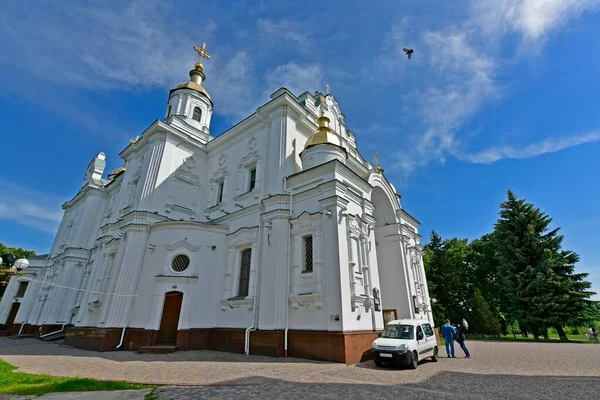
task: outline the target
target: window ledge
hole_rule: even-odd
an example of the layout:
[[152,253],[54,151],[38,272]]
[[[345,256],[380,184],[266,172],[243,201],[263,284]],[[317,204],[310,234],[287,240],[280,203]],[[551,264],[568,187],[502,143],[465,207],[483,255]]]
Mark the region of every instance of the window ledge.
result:
[[236,201],[244,200],[248,198],[253,197],[256,199],[260,198],[259,197],[258,189],[256,186],[255,188],[251,190],[237,196],[232,199]]
[[229,309],[233,309],[246,306],[248,310],[254,310],[254,297],[244,297],[236,296],[225,300],[221,300],[219,303],[222,311],[226,311]]
[[307,307],[312,304],[316,309],[320,309],[323,307],[324,297],[323,293],[304,293],[306,294],[301,294],[289,296],[289,302],[292,308],[297,309],[300,307]]

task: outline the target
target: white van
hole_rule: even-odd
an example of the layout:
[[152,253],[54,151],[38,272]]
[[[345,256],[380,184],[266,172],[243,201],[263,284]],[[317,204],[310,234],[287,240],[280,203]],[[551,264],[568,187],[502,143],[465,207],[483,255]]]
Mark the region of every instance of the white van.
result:
[[389,322],[377,339],[373,342],[372,347],[374,354],[374,361],[377,366],[384,364],[396,364],[407,365],[412,369],[416,369],[419,361],[429,357],[433,362],[438,362],[438,349],[436,337],[430,323],[426,320],[404,319]]

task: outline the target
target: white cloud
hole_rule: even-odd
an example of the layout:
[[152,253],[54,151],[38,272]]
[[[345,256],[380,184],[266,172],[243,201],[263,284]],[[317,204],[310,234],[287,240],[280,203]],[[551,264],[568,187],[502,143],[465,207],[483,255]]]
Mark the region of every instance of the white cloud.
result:
[[289,62],[265,73],[266,91],[270,94],[282,86],[286,88],[296,95],[300,95],[302,92],[315,90],[323,85],[323,74],[322,67],[318,64],[311,64],[301,65],[291,62]]
[[25,225],[33,227],[40,231],[48,233],[55,234],[57,230],[63,214],[62,210],[60,206],[64,199],[42,193],[13,184],[9,182],[0,180],[0,185],[3,189],[4,196],[0,200],[0,219],[10,220]]
[[[396,153],[394,166],[407,173],[434,160],[444,162],[448,155],[458,156],[467,161],[480,162],[475,160],[506,156],[513,158],[532,157],[562,146],[570,147],[571,138],[553,142],[537,143],[526,147],[526,151],[513,151],[509,148],[495,148],[476,156],[463,156],[467,137],[459,129],[486,104],[500,97],[504,92],[504,86],[498,82],[498,74],[505,61],[498,56],[505,36],[515,32],[521,35],[524,44],[543,44],[550,33],[564,25],[567,21],[600,4],[600,0],[500,0],[488,1],[472,0],[469,17],[462,23],[424,32],[414,45],[417,51],[411,62],[418,61],[423,71],[420,80],[427,83],[424,89],[414,89],[410,96],[417,104],[416,113],[421,115],[424,127],[419,134],[411,134],[405,141],[406,145]],[[390,36],[398,48],[409,39],[410,24],[403,20],[392,27]],[[402,63],[395,71],[406,80],[409,74]],[[395,52],[395,61],[406,61],[404,54]]]
[[416,99],[420,113],[427,128],[426,132],[414,138],[416,152],[408,152],[404,149],[398,153],[395,167],[399,167],[408,172],[420,165],[425,165],[435,159],[444,162],[446,154],[454,152],[460,142],[457,136],[457,131],[464,122],[482,107],[484,103],[498,96],[501,90],[495,82],[496,62],[479,51],[469,44],[469,35],[465,32],[457,31],[441,32],[425,32],[422,39],[423,54],[432,77],[432,83],[420,92],[413,93],[412,97]]
[[549,139],[528,145],[522,148],[512,146],[494,147],[477,153],[471,154],[460,155],[459,158],[474,163],[492,163],[502,159],[521,159],[539,156],[544,154],[557,152],[565,149],[587,143],[596,142],[600,141],[600,132],[592,132],[590,133],[563,138]]
[[565,25],[569,19],[577,17],[583,12],[600,5],[600,0],[491,0],[487,1],[473,0],[473,21],[481,27],[483,31],[489,34],[504,34],[511,31],[521,34],[526,41],[531,42],[545,39],[550,32]]
[[298,22],[289,20],[283,20],[276,22],[269,19],[261,19],[257,21],[257,27],[260,37],[265,41],[271,43],[277,40],[288,40],[296,43],[296,45],[307,46],[310,40],[304,27],[304,33],[302,27]]

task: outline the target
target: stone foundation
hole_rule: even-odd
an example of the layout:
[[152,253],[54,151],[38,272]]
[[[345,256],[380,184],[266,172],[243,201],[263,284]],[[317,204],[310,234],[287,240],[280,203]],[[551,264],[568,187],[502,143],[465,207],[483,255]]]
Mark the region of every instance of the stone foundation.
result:
[[[316,331],[290,331],[288,333],[288,356],[292,357],[343,363],[349,365],[372,359],[371,343],[377,338],[378,332],[370,331],[338,332]],[[178,331],[176,345],[180,350],[213,350],[238,353],[244,353],[245,343],[245,329],[211,328],[198,328]],[[96,351],[108,351],[115,350],[121,338],[122,329],[116,328],[71,327],[66,330],[65,345]],[[284,331],[258,331],[250,332],[250,354],[274,357],[284,357]],[[135,351],[144,346],[152,346],[157,344],[158,331],[148,330],[140,328],[127,328],[121,350]]]

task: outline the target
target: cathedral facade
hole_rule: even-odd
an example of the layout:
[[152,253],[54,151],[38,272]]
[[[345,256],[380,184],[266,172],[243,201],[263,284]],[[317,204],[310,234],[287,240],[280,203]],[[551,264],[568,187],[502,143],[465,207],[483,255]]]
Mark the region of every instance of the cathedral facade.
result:
[[[210,349],[279,357],[285,356],[353,363],[361,361],[387,320],[399,318],[426,319],[433,323],[418,229],[420,223],[401,207],[400,197],[379,166],[366,161],[358,151],[355,135],[346,127],[343,113],[333,95],[304,93],[298,96],[281,87],[257,111],[216,138],[209,134],[213,103],[203,84],[205,77],[201,62],[190,71],[190,79],[170,91],[164,119],[156,121],[119,153],[126,165],[105,175],[106,156],[101,152],[89,163],[80,192],[64,204],[64,216],[50,253],[28,274],[12,278],[0,306],[0,323],[12,318],[10,328],[13,333],[45,334],[66,329],[65,345],[101,351],[121,349],[130,350],[159,344],[173,345],[181,349]],[[15,296],[20,281],[29,283],[19,297]],[[205,46],[196,50],[205,55]]]

